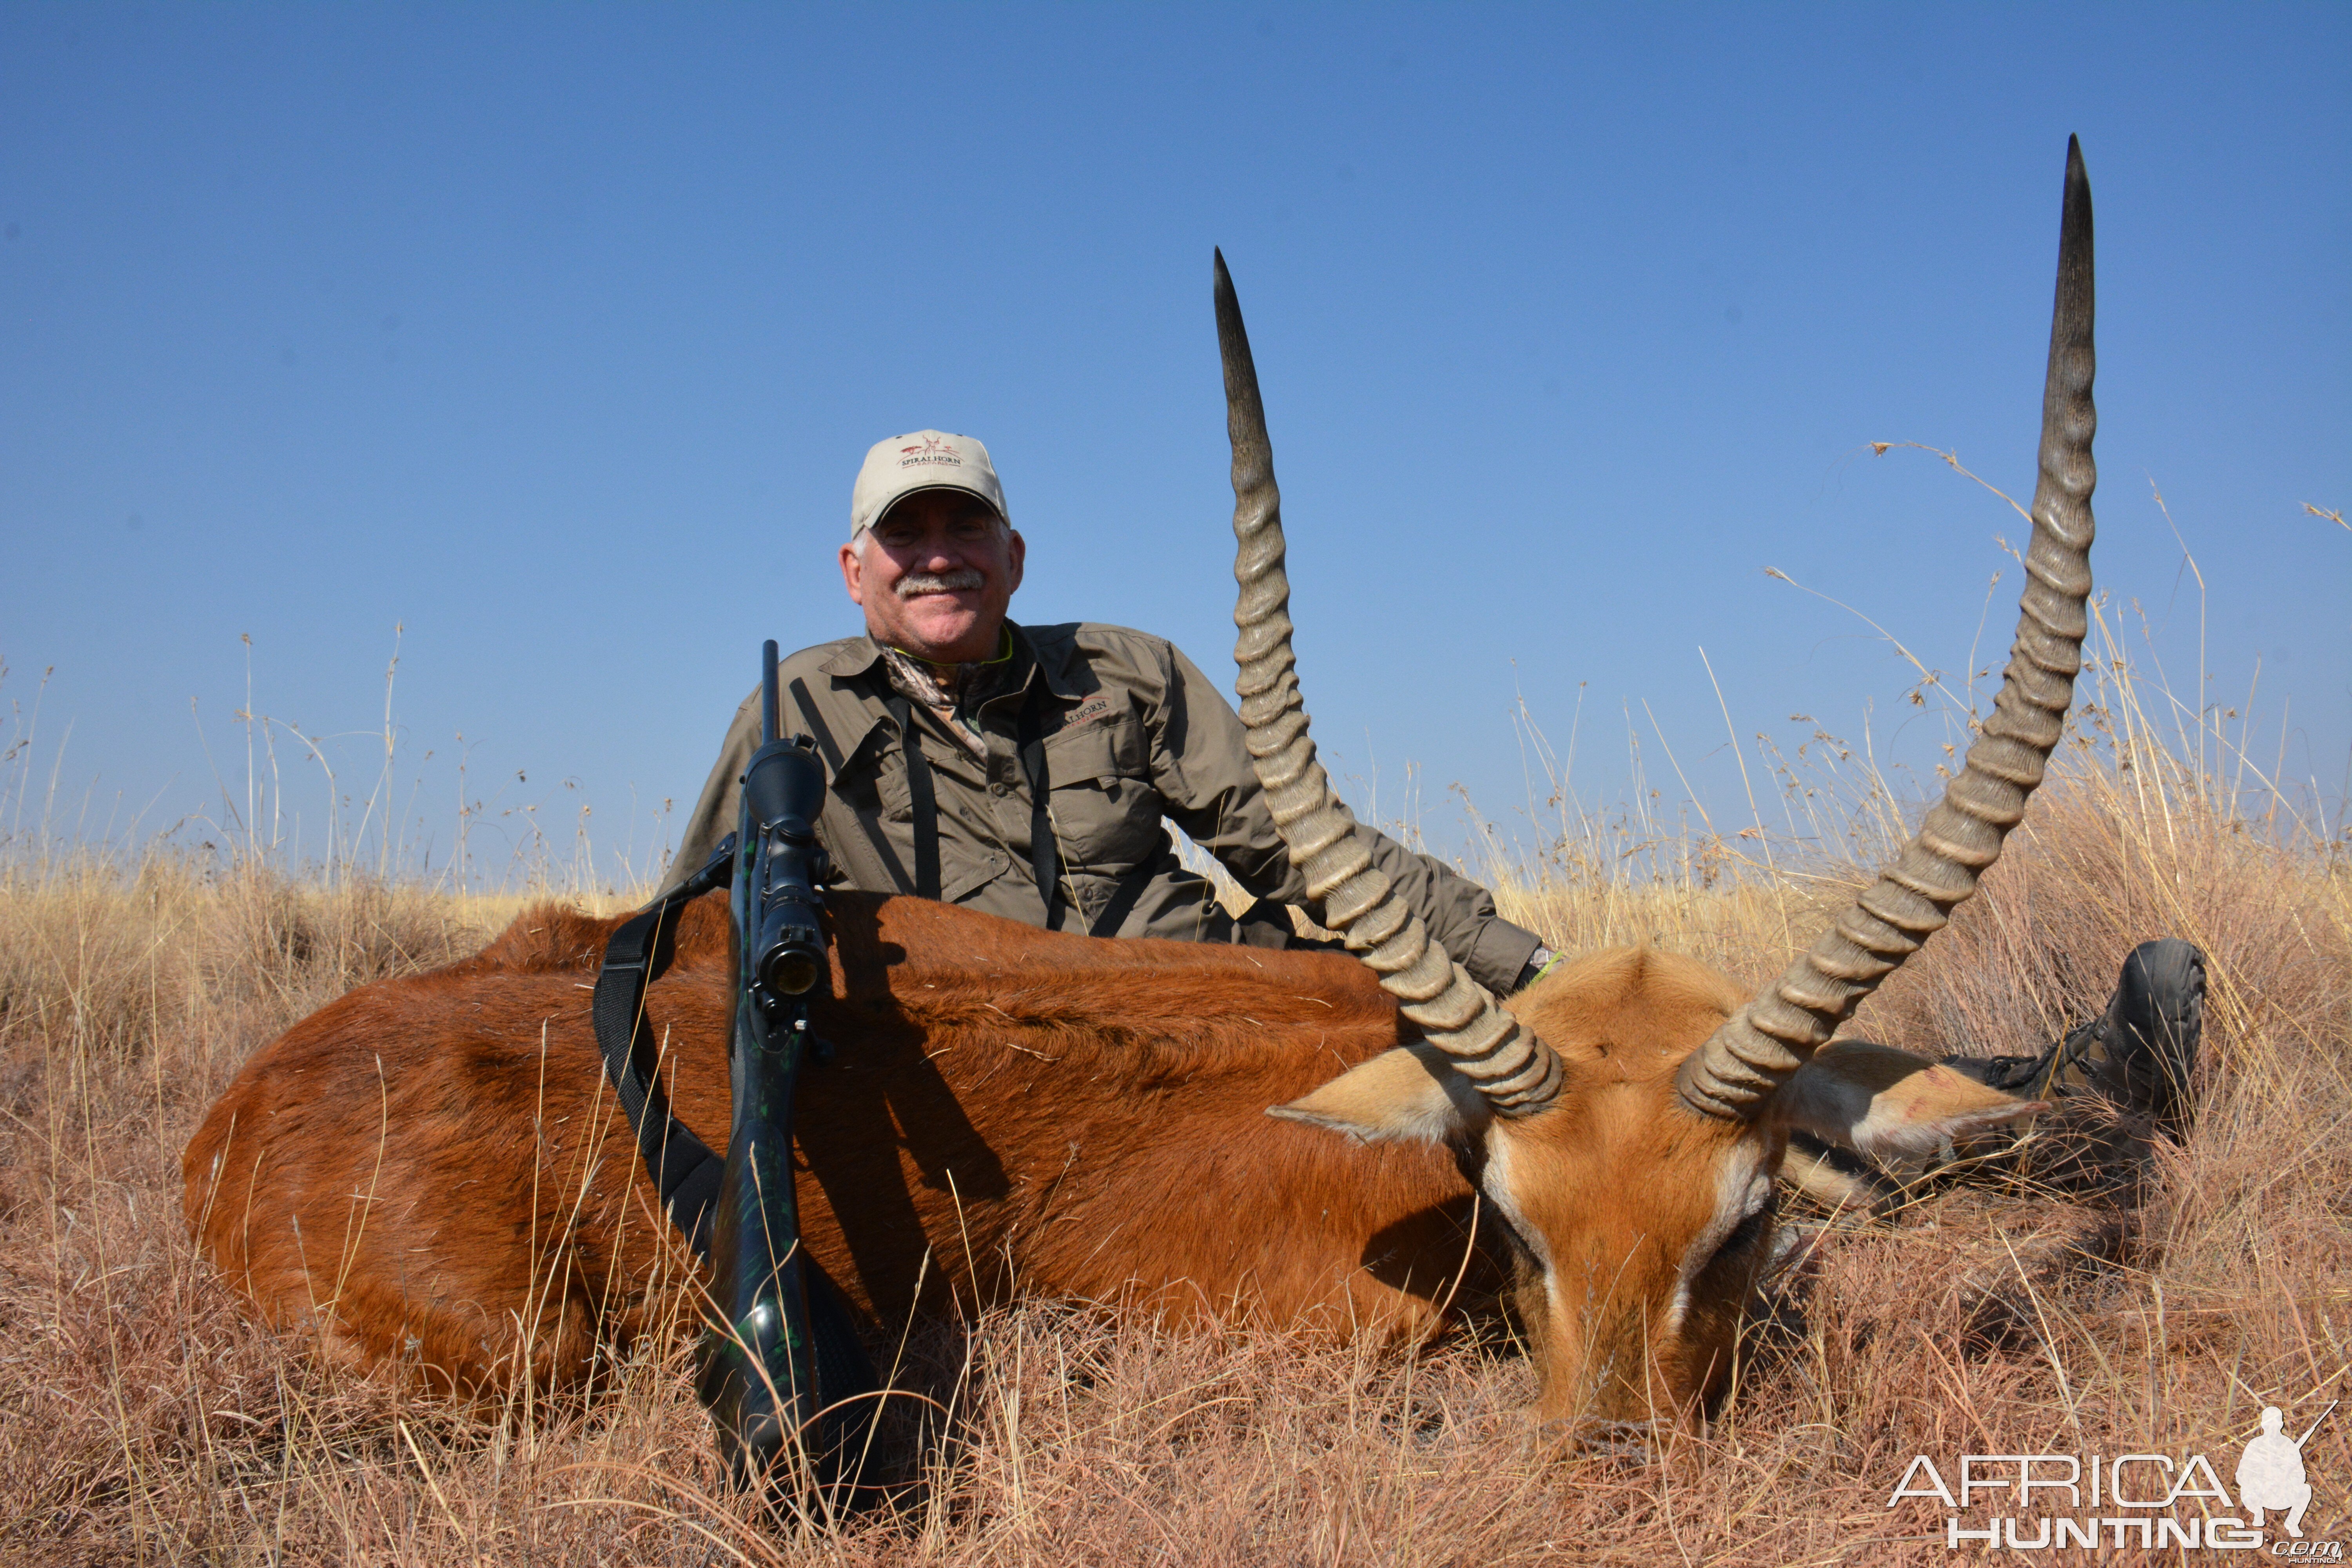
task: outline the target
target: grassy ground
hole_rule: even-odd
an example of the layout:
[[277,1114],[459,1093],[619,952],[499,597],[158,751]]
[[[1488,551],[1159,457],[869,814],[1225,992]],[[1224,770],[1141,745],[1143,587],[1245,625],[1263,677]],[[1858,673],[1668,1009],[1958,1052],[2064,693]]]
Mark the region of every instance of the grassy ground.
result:
[[[1943,1562],[1940,1506],[1885,1501],[1915,1453],[2208,1453],[2225,1479],[2263,1403],[2286,1405],[2293,1429],[2344,1389],[2352,1331],[2352,870],[2318,833],[2252,817],[2184,743],[2158,744],[2127,701],[2089,710],[2074,748],[1979,900],[1864,1012],[1861,1032],[1926,1052],[2031,1050],[2105,996],[2125,952],[2149,935],[2188,936],[2212,960],[2202,1115],[2187,1146],[2162,1152],[2147,1204],[2126,1213],[1970,1187],[1942,1193],[1885,1227],[1838,1232],[1757,1333],[1738,1395],[1715,1426],[1651,1463],[1541,1450],[1518,1418],[1534,1377],[1504,1332],[1406,1360],[1265,1333],[1169,1335],[1043,1303],[917,1333],[910,1351],[959,1412],[913,1510],[834,1533],[774,1531],[717,1490],[706,1423],[688,1390],[682,1343],[652,1349],[593,1403],[452,1405],[333,1372],[251,1326],[189,1246],[179,1218],[178,1149],[241,1060],[292,1021],[353,985],[470,952],[518,903],[352,879],[326,889],[255,867],[218,871],[159,852],[131,868],[70,852],[11,864],[0,906],[0,1558],[26,1563],[763,1563]],[[1843,858],[1784,838],[1563,820],[1558,838],[1486,868],[1508,913],[1570,948],[1653,939],[1762,980],[1857,881],[1891,812],[1864,799]],[[2338,1411],[2306,1445],[2315,1538],[2352,1529],[2352,1418]]]

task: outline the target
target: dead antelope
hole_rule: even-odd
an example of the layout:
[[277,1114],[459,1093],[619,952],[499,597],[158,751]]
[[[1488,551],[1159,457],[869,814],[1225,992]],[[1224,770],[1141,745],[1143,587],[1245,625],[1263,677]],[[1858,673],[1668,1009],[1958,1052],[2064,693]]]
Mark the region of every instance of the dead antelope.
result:
[[[1757,998],[1693,960],[1645,950],[1592,953],[1499,1005],[1445,958],[1370,867],[1315,755],[1291,658],[1279,505],[1254,366],[1223,259],[1215,278],[1237,500],[1241,694],[1259,779],[1327,921],[1361,958],[1058,935],[912,898],[833,897],[831,983],[812,1020],[840,1052],[803,1078],[798,1126],[805,1245],[860,1311],[884,1322],[1033,1291],[1178,1318],[1206,1314],[1423,1342],[1465,1300],[1510,1289],[1538,1354],[1545,1417],[1639,1421],[1700,1411],[1727,1382],[1743,1310],[1772,1244],[1777,1175],[1791,1126],[1876,1157],[1899,1157],[2033,1109],[1885,1047],[1822,1047],[1860,1003],[1970,895],[2040,780],[2070,703],[2090,583],[2093,290],[2090,195],[2078,153],[2070,146],[2032,537],[2020,626],[1995,710],[1909,848],[1803,956]],[[668,1228],[604,1087],[584,988],[613,923],[542,907],[464,964],[365,987],[316,1013],[256,1056],[212,1110],[184,1154],[187,1215],[205,1249],[266,1314],[362,1363],[400,1364],[455,1388],[582,1378],[601,1344],[625,1342],[656,1320]],[[728,1132],[726,920],[715,896],[687,910],[674,967],[647,995],[679,1117],[718,1146]]]

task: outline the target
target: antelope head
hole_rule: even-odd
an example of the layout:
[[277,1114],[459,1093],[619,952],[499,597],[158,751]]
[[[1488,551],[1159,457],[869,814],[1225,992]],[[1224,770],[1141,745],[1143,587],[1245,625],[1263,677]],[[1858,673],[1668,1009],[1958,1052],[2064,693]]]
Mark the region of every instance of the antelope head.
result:
[[1279,501],[1255,372],[1236,298],[1220,254],[1214,281],[1236,493],[1239,689],[1255,770],[1309,895],[1424,1036],[1272,1112],[1362,1140],[1418,1140],[1450,1144],[1517,1241],[1522,1313],[1544,1376],[1539,1414],[1556,1421],[1647,1422],[1701,1415],[1727,1384],[1742,1314],[1774,1244],[1776,1179],[1792,1127],[1885,1160],[1928,1153],[1953,1137],[2039,1110],[1886,1047],[1828,1043],[1857,1006],[1969,899],[2022,813],[2063,731],[2085,626],[2094,465],[2092,212],[2079,147],[2070,139],[2033,523],[2020,621],[2002,686],[1963,766],[1902,855],[1776,982],[1753,997],[1696,961],[1652,951],[1594,953],[1500,1004],[1439,949],[1375,868],[1318,759],[1295,672]]

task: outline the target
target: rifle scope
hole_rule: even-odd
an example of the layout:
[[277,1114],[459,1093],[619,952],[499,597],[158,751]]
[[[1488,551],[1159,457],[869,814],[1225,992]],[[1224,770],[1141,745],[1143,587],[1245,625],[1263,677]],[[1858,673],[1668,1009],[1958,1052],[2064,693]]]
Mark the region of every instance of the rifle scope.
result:
[[771,640],[762,650],[763,742],[748,763],[741,785],[745,815],[752,837],[746,841],[755,868],[751,928],[746,933],[753,979],[770,1004],[807,994],[827,974],[826,949],[819,918],[818,889],[824,878],[824,856],[812,826],[824,807],[824,780],[821,763],[804,742],[780,740],[777,733],[776,645]]

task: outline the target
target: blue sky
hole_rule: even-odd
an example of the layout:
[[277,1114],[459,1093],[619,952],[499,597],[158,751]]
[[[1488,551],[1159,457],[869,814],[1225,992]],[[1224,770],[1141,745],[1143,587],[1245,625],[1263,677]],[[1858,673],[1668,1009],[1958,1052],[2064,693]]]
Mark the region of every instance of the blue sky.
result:
[[[487,863],[530,805],[567,839],[584,800],[600,855],[657,843],[660,801],[690,802],[767,635],[793,647],[856,629],[832,563],[857,460],[874,439],[930,425],[987,440],[1032,552],[1016,617],[1110,620],[1161,632],[1230,676],[1230,500],[1209,289],[1211,246],[1224,247],[1253,329],[1290,521],[1303,674],[1326,752],[1398,810],[1410,767],[1433,841],[1459,839],[1452,784],[1507,826],[1526,797],[1516,702],[1561,747],[1575,729],[1579,793],[1602,805],[1628,789],[1628,718],[1670,800],[1661,738],[1718,822],[1748,817],[1726,728],[1795,744],[1820,722],[1924,766],[1944,731],[1903,700],[1916,677],[1856,618],[1763,574],[1770,566],[1868,615],[1957,680],[2018,519],[1933,458],[1871,440],[1943,447],[2021,500],[2030,492],[2065,137],[2081,133],[2098,203],[2101,585],[2143,606],[2176,689],[2193,701],[2200,626],[2215,698],[2238,707],[2260,661],[2256,755],[2340,800],[2352,738],[2352,534],[2302,510],[2352,505],[2352,12],[2341,6],[1509,8],[8,5],[0,17],[0,696],[41,726],[11,769],[37,811],[55,774],[59,825],[148,832],[243,805],[247,645],[255,709],[316,736],[356,797],[381,770],[384,666],[400,624],[396,824],[413,859],[447,855],[462,786]],[[280,731],[285,796],[317,853],[326,785]],[[1976,661],[1997,660],[2014,611],[2011,570]]]

